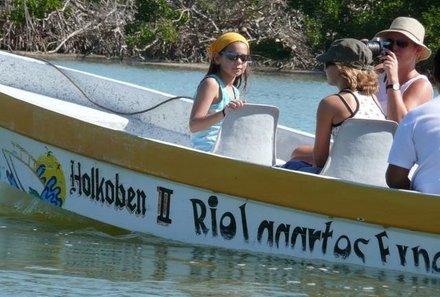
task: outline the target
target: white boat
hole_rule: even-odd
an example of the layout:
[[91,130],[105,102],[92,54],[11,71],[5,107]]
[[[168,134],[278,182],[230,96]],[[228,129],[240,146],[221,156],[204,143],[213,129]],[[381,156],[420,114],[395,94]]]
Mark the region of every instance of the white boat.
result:
[[[287,160],[294,145],[313,142],[313,135],[278,125],[275,107],[267,107],[271,112],[251,112],[250,121],[273,123],[273,127],[255,137],[251,128],[247,133],[247,148],[227,145],[228,137],[234,137],[234,125],[242,124],[239,119],[224,119],[229,123],[216,152],[205,153],[190,148],[188,118],[192,101],[185,98],[174,98],[169,94],[58,66],[42,61],[0,51],[0,189],[15,188],[54,207],[121,228],[187,243],[271,254],[303,259],[349,264],[438,277],[440,273],[440,200],[438,196],[386,188],[382,173],[387,164],[378,168],[349,171],[347,177],[347,167],[339,168],[341,158],[349,155],[350,145],[341,146],[337,140],[323,174],[317,175],[286,170],[273,166],[276,160]],[[392,138],[392,132],[380,129],[379,133],[366,133],[367,140]],[[361,130],[375,130],[365,121]],[[263,141],[267,137],[267,143],[251,144],[251,140]],[[354,160],[356,168],[366,160]],[[260,161],[258,152],[266,152]],[[234,147],[240,148],[240,153],[233,152]],[[347,140],[355,149],[355,141]],[[366,154],[378,158],[381,154]],[[157,106],[149,111],[136,113]]]

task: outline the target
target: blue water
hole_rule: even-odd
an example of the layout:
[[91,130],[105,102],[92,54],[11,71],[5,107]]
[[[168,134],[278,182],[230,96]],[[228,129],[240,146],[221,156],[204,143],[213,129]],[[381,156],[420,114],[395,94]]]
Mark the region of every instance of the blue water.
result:
[[[129,233],[98,224],[92,224],[76,217],[66,218],[65,213],[58,213],[35,200],[31,204],[18,200],[7,208],[0,206],[0,296],[213,296],[422,296],[440,296],[440,280],[412,275],[359,267],[308,261],[221,249],[181,244],[145,235]],[[250,79],[249,91],[243,96],[249,101],[277,105],[281,111],[280,123],[310,132],[314,131],[316,106],[322,97],[337,90],[325,83],[323,76],[309,75],[253,74]],[[89,63],[74,61],[55,61],[58,64],[122,80],[176,95],[192,96],[204,72],[200,70],[188,70],[159,67],[132,66],[116,63]],[[11,198],[15,202],[14,194],[0,193],[0,199]]]

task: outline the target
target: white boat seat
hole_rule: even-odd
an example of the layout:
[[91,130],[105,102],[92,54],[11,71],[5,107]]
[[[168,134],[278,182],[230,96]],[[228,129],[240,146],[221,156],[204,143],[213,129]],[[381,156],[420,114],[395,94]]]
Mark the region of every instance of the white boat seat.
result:
[[257,104],[247,104],[241,108],[232,112],[228,113],[224,120],[217,139],[212,151],[213,153],[250,162],[269,166],[273,166],[276,162],[276,153],[275,149],[276,133],[279,116],[279,110],[276,106]]
[[387,187],[385,178],[385,174],[388,164],[387,159],[392,143],[394,134],[398,125],[396,122],[387,120],[361,119],[347,119],[341,126],[338,134],[335,139],[326,163],[321,171],[321,175],[329,176],[351,181],[373,185]]

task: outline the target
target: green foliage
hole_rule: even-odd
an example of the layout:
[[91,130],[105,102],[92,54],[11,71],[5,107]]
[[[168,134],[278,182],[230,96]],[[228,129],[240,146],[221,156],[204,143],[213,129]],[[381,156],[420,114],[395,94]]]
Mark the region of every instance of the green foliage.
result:
[[201,9],[202,10],[208,12],[209,14],[213,14],[217,13],[218,9],[218,8],[215,2],[210,0],[199,0],[197,4]]
[[176,21],[180,16],[179,12],[173,9],[166,0],[137,0],[137,12],[135,15],[135,21],[126,26],[127,39],[126,41],[128,46],[142,48],[150,44],[156,39],[160,39],[165,42],[172,43],[176,42],[178,39],[178,32],[177,27],[185,23],[187,20],[184,16],[178,21]]
[[[437,32],[440,32],[440,8],[438,8],[438,0],[426,0],[422,1],[406,0],[375,1],[373,0],[318,0],[314,1],[304,0],[289,0],[289,6],[304,13],[305,32],[315,50],[318,51],[324,51],[334,39],[348,37],[361,39],[366,38],[370,39],[379,31],[388,28],[394,18],[401,16],[409,16],[417,19],[426,27],[426,34],[425,43],[432,49],[437,49],[440,45],[440,37]],[[422,64],[424,68],[429,67],[429,62]]]
[[429,9],[422,13],[423,22],[428,25],[425,26],[426,32],[426,36],[425,40],[429,45],[429,46],[433,52],[440,48],[440,9],[437,5],[435,6],[431,6]]
[[147,27],[143,26],[143,27],[138,28],[138,31],[127,34],[126,41],[127,45],[131,47],[137,47],[142,48],[148,45],[153,42],[156,38],[156,34],[153,32]]
[[14,0],[12,4],[14,8],[12,9],[11,14],[11,20],[15,22],[23,25],[26,21],[25,8],[26,8],[32,18],[41,19],[45,17],[49,13],[57,9],[61,8],[63,4],[63,0]]
[[304,19],[305,27],[305,33],[309,39],[309,40],[311,44],[314,48],[319,48],[326,44],[326,40],[329,38],[326,38],[326,34],[322,34],[323,30],[323,28],[322,23],[318,22],[316,22],[314,18],[307,15],[306,15]]
[[393,19],[398,16],[411,16],[420,20],[421,12],[426,8],[426,1],[421,5],[415,5],[414,1],[406,0],[383,1],[361,0],[320,0],[316,1],[300,0],[290,0],[289,5],[294,8],[302,11],[305,15],[305,20],[306,32],[314,47],[321,50],[328,46],[334,39],[347,37],[358,38],[371,38],[379,31],[388,27]]
[[[193,43],[190,47],[196,49],[194,56],[200,53],[196,51],[207,44],[197,39],[199,35],[210,35],[211,31],[245,27],[251,36],[264,41],[252,45],[253,54],[276,60],[291,59],[293,54],[291,48],[283,48],[283,42],[268,38],[256,26],[254,20],[259,19],[265,20],[280,13],[280,8],[286,13],[283,1],[257,0],[236,1],[232,0],[135,0],[136,14],[132,14],[132,2],[124,0],[113,0],[120,4],[128,5],[126,20],[130,22],[125,27],[126,43],[128,47],[141,49],[153,44],[158,48],[174,48],[170,44],[182,43],[182,32],[194,37],[194,40],[184,40],[185,43]],[[347,37],[371,39],[378,31],[388,28],[392,20],[398,16],[410,16],[419,20],[426,28],[425,44],[434,52],[440,47],[440,10],[437,0],[390,0],[386,1],[368,0],[286,0],[292,11],[292,15],[297,20],[303,20],[303,29],[310,43],[305,46],[306,59],[325,50],[334,39]],[[16,27],[10,27],[20,34],[15,28],[27,22],[38,23],[53,11],[62,8],[67,0],[9,0],[0,4],[0,8],[5,7],[2,11],[2,19],[15,23]],[[90,17],[95,17],[94,12],[113,3],[101,0],[80,0],[81,5],[90,9]],[[67,21],[75,12],[76,5],[69,5],[63,15]],[[424,68],[429,68],[431,60],[417,64]],[[210,20],[205,27],[198,24]],[[271,25],[275,27],[280,24],[275,21]],[[278,28],[282,34],[287,28]],[[310,44],[314,52],[310,53]],[[211,21],[216,26],[211,26]],[[6,33],[0,32],[0,36]]]
[[166,19],[162,19],[158,21],[157,26],[157,35],[161,37],[161,39],[169,43],[175,43],[178,39],[178,33],[176,29],[171,20]]
[[291,55],[289,50],[285,49],[281,43],[273,39],[269,40],[268,39],[256,44],[251,44],[252,52],[253,55],[258,56],[260,55],[266,57],[264,58],[269,58],[277,60],[284,60],[290,58]]
[[158,21],[160,19],[172,19],[178,17],[178,13],[169,6],[166,0],[137,0],[137,12],[135,16],[136,20],[140,22],[150,23]]

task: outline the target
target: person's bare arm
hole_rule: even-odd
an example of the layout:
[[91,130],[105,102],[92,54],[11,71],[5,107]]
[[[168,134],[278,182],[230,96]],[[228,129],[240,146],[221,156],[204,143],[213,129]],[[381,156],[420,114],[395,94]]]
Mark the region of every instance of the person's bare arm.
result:
[[313,151],[313,145],[301,145],[294,149],[294,150],[291,155],[291,159],[294,160],[301,160],[310,164],[314,164]]
[[[387,99],[387,119],[400,122],[407,113],[416,107],[428,101],[432,98],[433,92],[431,84],[427,81],[423,79],[418,79],[412,83],[410,87],[406,90],[404,94],[399,90],[394,90],[391,88],[386,89]],[[398,67],[398,62],[395,54],[391,51],[387,50],[387,54],[382,59],[382,66],[387,76],[387,85],[399,84]]]
[[335,106],[327,99],[334,95],[332,95],[327,97],[321,101],[318,107],[317,114],[316,118],[317,118],[314,147],[313,152],[314,161],[314,165],[318,167],[323,167],[327,160],[329,154],[332,125],[333,119],[335,112]]
[[395,165],[389,164],[386,173],[386,181],[388,185],[390,188],[405,189],[410,189],[411,183],[411,182],[408,177],[410,170],[405,168],[400,167]]
[[206,78],[202,83],[199,88],[195,99],[193,105],[190,117],[189,123],[190,131],[194,133],[206,129],[220,121],[224,118],[223,112],[221,111],[216,113],[208,114],[209,109],[211,105],[214,101],[218,100],[218,95],[219,86],[215,79],[211,78]]
[[402,96],[400,91],[395,91],[391,89],[387,89],[388,103],[388,111],[387,118],[396,122],[400,122],[407,113],[418,106],[429,101],[432,97],[432,87],[427,81],[423,79],[419,79],[414,82],[405,92],[403,96]]

